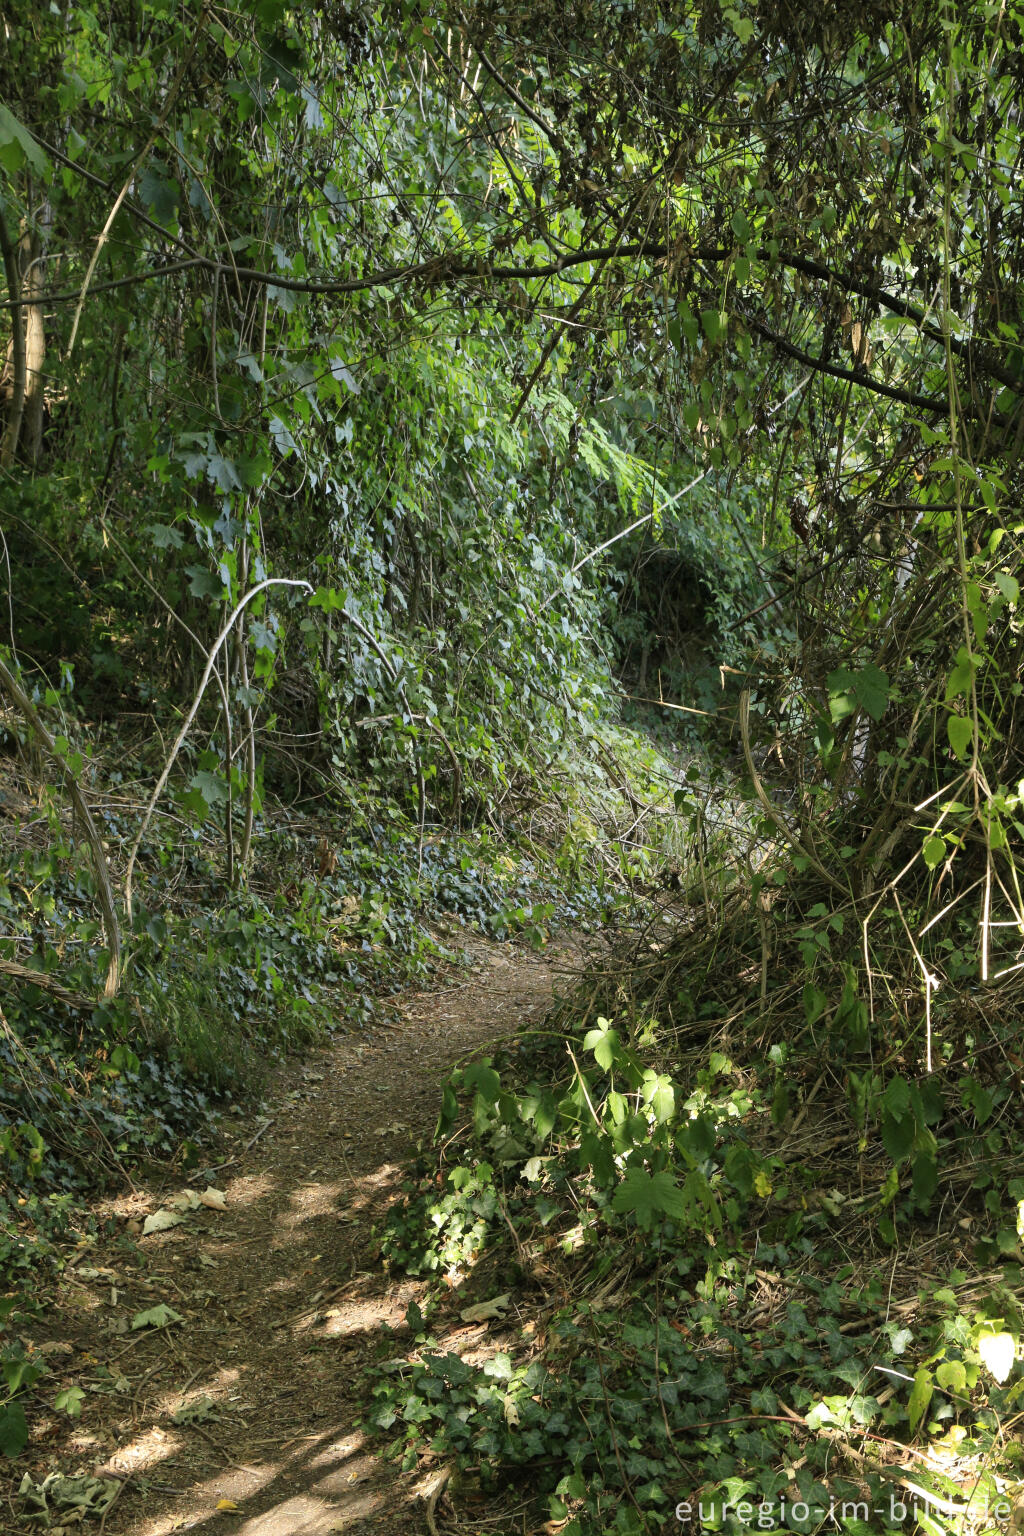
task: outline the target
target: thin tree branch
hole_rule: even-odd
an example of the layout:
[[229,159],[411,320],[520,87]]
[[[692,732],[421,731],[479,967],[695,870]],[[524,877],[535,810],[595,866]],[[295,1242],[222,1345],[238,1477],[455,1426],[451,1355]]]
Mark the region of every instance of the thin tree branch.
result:
[[135,157],[128,175],[112,206],[98,238],[80,291],[65,358],[70,358],[74,347],[82,311],[96,265],[115,218],[130,189],[135,178],[151,151],[169,115],[191,62],[205,25],[205,8],[199,18],[191,49],[181,64],[171,85],[156,123],[141,152]]
[[157,803],[166,785],[175,761],[196,716],[220,651],[230,634],[237,619],[251,601],[261,592],[273,586],[301,587],[310,592],[314,591],[309,583],[301,579],[269,578],[259,583],[242,597],[222,629],[208,655],[206,666],[195,697],[181,728],[148,803],[141,822],[131,846],[125,874],[125,906],[130,921],[131,915],[132,885],[134,868],[140,846]]
[[[743,314],[744,322],[786,356],[813,370],[858,386],[880,395],[935,414],[945,414],[949,404],[944,396],[926,396],[885,383],[866,372],[849,370],[812,355],[787,340],[762,322],[751,316]],[[993,413],[992,419],[999,424],[1004,424],[1003,418]]]
[[[576,268],[617,259],[663,261],[676,255],[676,246],[660,241],[641,241],[626,245],[614,243],[572,251],[541,264],[494,265],[483,254],[471,261],[441,254],[420,262],[392,266],[355,278],[321,281],[296,278],[255,268],[239,267],[209,257],[197,256],[90,286],[89,293],[97,294],[136,285],[196,268],[255,284],[303,294],[327,296],[360,292],[419,281],[437,285],[469,279],[481,281],[530,281],[564,274]],[[905,318],[930,339],[936,339],[923,309],[865,280],[825,266],[799,254],[760,249],[756,259],[827,282],[840,291],[854,292]],[[844,370],[800,350],[762,323],[745,316],[748,323],[787,356],[866,390],[928,411],[946,413],[946,400],[919,395],[885,384],[866,372]],[[1020,383],[1007,368],[988,355],[977,339],[950,338],[951,350],[974,370],[1019,391]],[[719,263],[733,258],[733,246],[696,247],[684,253],[692,260]],[[83,290],[78,288],[32,298],[49,306],[82,299]],[[18,309],[30,302],[19,296],[0,301],[0,309]],[[1005,425],[1005,417],[992,415],[995,424]]]
[[20,963],[0,958],[0,973],[28,985],[33,985],[55,997],[69,1008],[80,1011],[90,1011],[96,1007],[96,1000],[68,989],[50,975],[22,965]]

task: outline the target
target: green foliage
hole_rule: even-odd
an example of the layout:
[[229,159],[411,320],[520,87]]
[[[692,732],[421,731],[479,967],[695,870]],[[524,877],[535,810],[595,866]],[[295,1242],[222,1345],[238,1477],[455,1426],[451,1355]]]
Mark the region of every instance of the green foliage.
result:
[[19,1340],[0,1349],[0,1373],[4,1379],[0,1390],[0,1452],[9,1459],[14,1459],[22,1453],[28,1441],[28,1427],[23,1404],[17,1400],[21,1394],[29,1391],[47,1370],[44,1360],[30,1358]]
[[[724,1286],[749,1290],[750,1214],[775,1197],[763,1242],[813,1245],[846,1204],[887,1254],[914,1224],[941,1223],[956,1166],[966,1165],[978,1263],[1015,1262],[1020,1238],[1006,1160],[1014,1147],[1024,782],[1019,732],[1024,248],[1017,185],[1021,20],[1014,7],[626,6],[444,6],[432,23],[407,4],[218,12],[145,0],[129,9],[29,1],[0,62],[0,215],[8,338],[0,445],[0,509],[11,658],[55,739],[44,755],[25,705],[0,719],[13,829],[0,882],[1,957],[72,991],[74,1029],[47,986],[22,986],[0,1041],[0,1259],[18,1271],[52,1250],[86,1167],[115,1178],[123,1158],[174,1151],[218,1099],[253,1089],[261,1061],[376,1009],[376,989],[425,972],[442,951],[426,920],[439,910],[542,947],[554,922],[613,912],[617,886],[648,885],[668,863],[693,911],[672,935],[659,924],[566,1052],[517,1075],[500,1062],[464,1069],[446,1091],[441,1126],[454,1135],[461,1093],[475,1143],[442,1185],[419,1190],[384,1240],[409,1267],[463,1272],[508,1228],[537,1220],[563,1256],[642,1255],[676,1239],[706,1268],[699,1304],[671,1274],[687,1329],[737,1341],[729,1394],[749,1389],[756,1430],[709,1423],[722,1392],[710,1346],[696,1412],[664,1397],[668,1344],[641,1309],[610,1323],[588,1302],[599,1344],[571,1423],[567,1367],[539,1376],[411,1362],[402,1419],[442,1422],[443,1446],[527,1465],[540,1435],[563,1447],[551,1514],[626,1532],[668,1520],[667,1449],[644,1416],[652,1391],[721,1499],[781,1492],[748,1470],[795,1462],[768,1402],[777,1382],[731,1314]],[[833,1322],[842,1301],[819,1295],[813,1323],[792,1303],[771,1369],[803,1372],[797,1409],[814,1429],[878,1426],[926,1435],[967,1358],[915,1358],[899,1403],[871,1395]],[[665,802],[643,803],[609,746],[620,693],[644,710],[683,705],[691,732],[744,754],[746,805],[731,780],[680,782],[679,732],[664,744]],[[808,1073],[853,1131],[860,1185],[816,1192],[786,1161],[787,1131],[815,1100]],[[127,963],[120,999],[86,1009],[112,944],[97,922],[105,857],[120,890]],[[980,1322],[969,1347],[1001,1371],[1017,1329],[1008,1305]],[[92,861],[60,795],[69,777],[97,809]],[[792,1475],[807,1501],[822,1495],[815,1450]],[[568,1307],[557,1325],[582,1357],[582,1328]],[[4,1445],[18,1442],[20,1404],[9,1404]],[[678,815],[644,831],[674,792]]]
[[[425,1312],[410,1309],[411,1338],[377,1371],[372,1419],[407,1468],[425,1451],[453,1460],[463,1481],[500,1497],[506,1481],[548,1499],[547,1515],[585,1533],[614,1529],[657,1530],[697,1485],[707,1525],[731,1530],[726,1507],[748,1499],[778,1520],[795,1501],[826,1509],[866,1496],[881,1508],[890,1486],[883,1468],[865,1467],[859,1482],[847,1478],[834,1453],[836,1440],[875,1436],[955,1446],[962,1457],[984,1457],[996,1443],[1019,1386],[1013,1379],[1022,1316],[1013,1285],[993,1285],[979,1307],[977,1286],[955,1271],[945,1284],[925,1283],[892,1323],[887,1279],[841,1261],[831,1229],[849,1233],[847,1196],[836,1189],[814,1216],[800,1190],[800,1167],[756,1152],[751,1142],[773,1096],[772,1076],[761,1087],[733,1087],[736,1064],[721,1052],[705,1052],[688,1085],[644,1062],[660,1031],[624,1031],[602,1017],[570,1049],[560,1084],[550,1081],[559,1034],[528,1037],[501,1062],[482,1061],[456,1072],[446,1089],[438,1135],[449,1164],[442,1186],[431,1159],[423,1159],[381,1234],[384,1256],[407,1273],[444,1277]],[[914,1161],[905,1213],[927,1207],[935,1187],[935,1128],[948,1110],[934,1084],[895,1077],[860,1094],[865,1114],[879,1115],[882,1144],[899,1163]],[[520,1277],[520,1296],[534,1273],[565,1300],[546,1312],[539,1352],[533,1322],[499,1321],[462,1356],[445,1343],[445,1318],[454,1286],[464,1318],[496,1315],[463,1302],[511,1273]],[[953,1479],[915,1467],[915,1480],[936,1498],[964,1499]],[[790,1475],[795,1436],[803,1470]],[[921,1177],[920,1150],[929,1153],[929,1178]]]

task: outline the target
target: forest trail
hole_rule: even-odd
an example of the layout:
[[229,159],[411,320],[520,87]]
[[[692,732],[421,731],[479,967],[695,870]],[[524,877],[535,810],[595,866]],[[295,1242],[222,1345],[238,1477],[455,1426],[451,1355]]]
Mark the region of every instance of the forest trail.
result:
[[[225,1194],[225,1210],[199,1208],[171,1229],[137,1238],[142,1259],[93,1249],[61,1283],[60,1320],[48,1333],[72,1347],[54,1368],[73,1370],[87,1388],[82,1417],[33,1457],[33,1481],[56,1469],[119,1479],[120,1488],[102,1524],[103,1536],[164,1536],[187,1530],[239,1536],[322,1536],[331,1531],[373,1536],[428,1529],[425,1505],[439,1469],[405,1475],[374,1453],[358,1423],[368,1410],[364,1369],[375,1356],[382,1326],[403,1327],[406,1308],[426,1289],[422,1282],[389,1278],[377,1258],[373,1231],[400,1183],[402,1161],[434,1131],[443,1080],[455,1063],[545,1016],[559,959],[471,938],[470,971],[454,972],[437,989],[399,995],[395,1025],[347,1036],[280,1071],[260,1115],[239,1125],[213,1183]],[[183,1190],[181,1180],[164,1190],[141,1189],[112,1203],[118,1215],[135,1224]],[[171,1306],[184,1320],[165,1328],[129,1329],[138,1312],[162,1304]],[[87,1387],[105,1365],[114,1383],[104,1395]]]

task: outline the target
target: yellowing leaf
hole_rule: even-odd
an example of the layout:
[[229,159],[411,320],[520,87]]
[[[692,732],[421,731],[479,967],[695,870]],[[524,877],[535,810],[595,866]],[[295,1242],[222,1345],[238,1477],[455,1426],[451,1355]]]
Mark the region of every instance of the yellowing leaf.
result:
[[1015,1355],[1015,1341],[1009,1333],[1002,1332],[997,1334],[983,1334],[978,1338],[977,1347],[983,1363],[999,1385],[1006,1380],[1012,1367]]
[[225,1498],[217,1500],[216,1509],[222,1512],[238,1512],[240,1507],[235,1501]]

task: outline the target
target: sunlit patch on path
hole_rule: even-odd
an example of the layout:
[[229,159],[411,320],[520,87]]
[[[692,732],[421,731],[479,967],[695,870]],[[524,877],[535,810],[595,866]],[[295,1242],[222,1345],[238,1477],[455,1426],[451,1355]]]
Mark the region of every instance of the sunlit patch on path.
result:
[[[360,1425],[367,1408],[364,1372],[387,1344],[383,1329],[403,1329],[406,1309],[422,1292],[420,1282],[390,1279],[377,1260],[373,1229],[397,1191],[404,1158],[434,1130],[442,1081],[456,1061],[542,1017],[551,999],[552,968],[546,959],[474,940],[472,973],[455,973],[449,986],[399,999],[398,1024],[371,1036],[345,1036],[307,1061],[286,1067],[255,1126],[241,1125],[216,1179],[224,1209],[198,1208],[169,1229],[140,1235],[147,1212],[170,1206],[176,1191],[140,1190],[118,1202],[117,1216],[137,1230],[142,1262],[91,1256],[88,1281],[68,1279],[76,1298],[69,1338],[107,1374],[109,1394],[89,1393],[82,1419],[61,1445],[52,1439],[47,1468],[116,1477],[123,1486],[104,1524],[104,1536],[169,1536],[186,1531],[232,1532],[232,1536],[325,1536],[331,1532],[383,1533],[413,1528],[413,1507],[430,1492],[431,1471],[405,1474],[378,1457]],[[133,1332],[130,1317],[164,1302],[182,1321]]]

